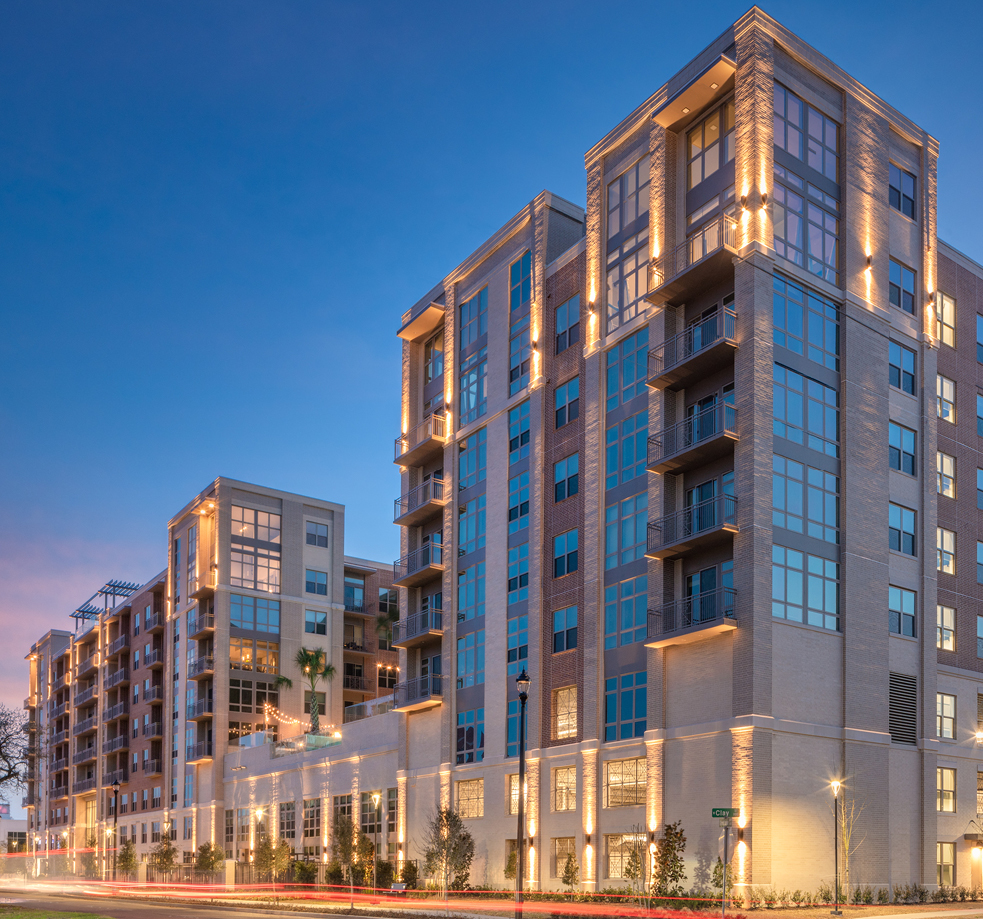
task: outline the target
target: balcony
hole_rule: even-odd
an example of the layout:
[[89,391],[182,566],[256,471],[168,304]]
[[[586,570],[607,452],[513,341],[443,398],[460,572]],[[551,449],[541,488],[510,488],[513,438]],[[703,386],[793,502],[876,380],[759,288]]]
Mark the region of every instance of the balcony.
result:
[[54,720],[69,712],[70,707],[69,701],[67,701],[55,706],[49,708],[49,720]]
[[211,570],[206,574],[200,575],[189,580],[188,593],[190,597],[199,600],[204,598],[213,594],[216,588],[216,570]]
[[344,706],[343,723],[348,724],[391,711],[393,707],[393,699],[390,695],[382,698]]
[[98,724],[97,717],[93,715],[89,717],[73,726],[72,731],[72,736],[77,737],[97,730]]
[[343,644],[343,651],[355,654],[370,655],[374,653],[375,649],[373,645],[367,643],[364,637],[360,636],[353,640],[346,640]]
[[442,704],[442,675],[429,675],[405,682],[396,684],[394,688],[394,708],[403,711],[415,711],[436,706]]
[[69,763],[66,757],[52,762],[49,768],[49,773],[53,774],[68,768]]
[[121,784],[127,782],[129,777],[127,768],[122,768],[114,771],[104,774],[103,781],[103,786],[111,786],[114,782],[119,781]]
[[429,543],[397,560],[394,564],[394,575],[393,586],[400,587],[414,587],[442,573],[444,569],[442,554],[443,545]]
[[51,800],[56,800],[70,796],[69,795],[69,787],[67,783],[56,785],[52,785],[49,796]]
[[358,676],[345,674],[343,677],[343,689],[360,692],[370,692],[374,691],[374,682],[370,677],[364,676]]
[[22,807],[29,807],[38,805],[40,801],[40,795],[33,792],[30,792],[22,797]]
[[162,669],[164,666],[164,654],[162,649],[154,648],[145,658],[144,665],[152,669]]
[[119,653],[123,650],[129,648],[130,644],[130,637],[128,633],[121,635],[111,643],[107,652],[107,657],[112,657]]
[[658,473],[679,473],[707,463],[729,453],[738,439],[737,428],[737,408],[731,405],[722,403],[706,409],[698,414],[661,430],[649,438],[647,470]]
[[449,499],[449,489],[441,479],[429,479],[394,501],[394,524],[406,526],[418,525],[441,512]]
[[144,774],[147,775],[154,775],[162,773],[162,761],[160,758],[144,760],[142,765]]
[[408,650],[433,638],[442,637],[442,610],[427,610],[403,620],[399,620],[393,624],[393,646]]
[[682,555],[690,551],[715,545],[726,541],[739,530],[736,523],[737,507],[737,498],[726,495],[712,498],[673,514],[667,515],[648,524],[646,557],[665,559]]
[[736,618],[736,591],[731,588],[721,588],[668,603],[648,613],[648,633],[646,647],[656,648],[693,642],[707,637],[736,629],[738,625]]
[[129,736],[128,732],[119,735],[111,739],[104,741],[102,747],[102,753],[106,755],[111,754],[123,749],[128,749],[129,745]]
[[69,736],[69,731],[66,729],[55,733],[51,736],[50,743],[54,746],[66,742]]
[[699,323],[693,325],[650,350],[648,357],[648,385],[657,388],[677,389],[682,388],[707,375],[715,369],[736,350],[736,314],[733,310],[725,308]]
[[143,702],[163,701],[164,697],[164,688],[162,684],[157,684],[143,690]]
[[186,705],[186,719],[196,721],[212,717],[213,713],[213,699],[200,699]]
[[92,746],[81,750],[75,753],[72,758],[72,765],[77,766],[89,762],[96,761],[98,752],[96,746]]
[[105,711],[103,718],[103,722],[109,722],[129,713],[129,700],[124,700],[114,705]]
[[447,421],[445,415],[430,415],[411,430],[395,439],[395,463],[401,466],[418,466],[442,454],[446,439]]
[[74,782],[71,790],[73,794],[82,794],[95,789],[97,781],[95,777],[92,777]]
[[189,621],[188,630],[188,638],[193,639],[214,631],[215,627],[215,619],[214,615],[206,614],[201,614]]
[[153,634],[163,632],[166,622],[165,616],[160,612],[154,612],[150,618],[145,620],[143,627],[145,634]]
[[53,693],[67,686],[70,681],[70,675],[67,670],[60,675],[53,678],[51,683],[50,692]]
[[186,763],[192,763],[212,758],[212,741],[200,741],[186,747]]
[[41,751],[40,745],[36,739],[30,739],[25,747],[25,754],[30,757],[34,757],[39,755]]
[[125,683],[129,683],[130,679],[129,669],[124,667],[108,675],[103,682],[103,690],[107,691],[117,686]]
[[94,683],[86,689],[80,691],[76,691],[73,701],[76,707],[82,706],[94,699],[98,691],[98,683]]
[[737,221],[735,217],[725,215],[705,225],[695,234],[673,249],[669,250],[652,264],[653,277],[649,297],[657,297],[670,303],[688,301],[714,284],[728,271],[733,272],[732,258],[737,254]]
[[97,670],[98,666],[98,655],[94,653],[78,664],[76,672],[76,679],[81,680]]
[[154,738],[162,736],[162,722],[153,722],[144,724],[142,730],[142,735],[146,738]]
[[22,726],[22,732],[28,734],[36,732],[38,729],[38,722],[32,719],[25,722]]
[[210,657],[204,657],[197,660],[189,666],[188,675],[189,679],[204,679],[214,675],[214,658]]
[[23,709],[28,710],[35,706],[32,696],[29,696],[24,699],[23,704]]

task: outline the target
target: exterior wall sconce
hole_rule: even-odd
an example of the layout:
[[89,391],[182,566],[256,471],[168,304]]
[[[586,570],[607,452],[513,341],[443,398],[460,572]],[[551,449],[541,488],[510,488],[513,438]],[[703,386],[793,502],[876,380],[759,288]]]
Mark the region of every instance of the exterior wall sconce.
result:
[[872,255],[868,254],[866,258],[866,270],[871,270],[872,266]]
[[590,846],[591,844],[591,833],[586,833],[585,836],[585,845]]
[[762,211],[766,209],[768,201],[768,194],[765,192],[761,192],[761,209]]
[[742,210],[747,211],[747,200],[748,200],[746,195],[742,195],[740,201],[741,206]]

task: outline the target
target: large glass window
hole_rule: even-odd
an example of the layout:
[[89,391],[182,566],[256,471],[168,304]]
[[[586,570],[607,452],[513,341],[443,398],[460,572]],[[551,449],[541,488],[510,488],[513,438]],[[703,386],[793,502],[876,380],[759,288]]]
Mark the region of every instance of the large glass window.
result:
[[458,712],[457,719],[456,746],[456,763],[461,764],[479,762],[483,761],[485,741],[484,732],[484,708]]
[[722,106],[707,116],[687,132],[687,149],[688,177],[687,186],[690,190],[716,173],[719,168],[734,159],[735,153],[734,133],[735,129],[735,105],[733,100],[729,100]]
[[777,254],[832,284],[838,284],[838,262],[839,202],[832,196],[788,169],[775,165],[774,170],[775,181],[773,214],[774,242]]
[[487,428],[483,428],[458,443],[459,459],[459,488],[463,489],[471,487],[481,481],[485,480],[486,472]]
[[430,383],[444,374],[444,340],[443,327],[436,334],[427,340],[424,347],[424,383]]
[[555,395],[555,427],[558,429],[579,417],[579,376],[556,388]]
[[530,433],[530,405],[527,400],[520,405],[510,409],[508,414],[509,430],[509,460],[510,464],[529,455]]
[[458,571],[458,615],[464,617],[465,621],[484,615],[485,609],[485,561]]
[[889,506],[889,549],[914,556],[916,552],[915,511],[892,503]]
[[955,886],[955,843],[949,842],[937,842],[937,885],[941,888]]
[[264,632],[279,632],[280,620],[280,605],[279,601],[240,595],[230,594],[230,623],[233,627]]
[[774,343],[804,356],[832,370],[839,370],[838,333],[838,307],[833,301],[800,286],[776,274],[773,281]]
[[457,664],[458,688],[484,684],[485,630],[481,629],[465,634],[457,639]]
[[916,475],[916,432],[893,422],[889,422],[889,467],[913,476]]
[[458,554],[468,554],[484,547],[486,538],[486,496],[482,494],[460,506],[458,525]]
[[910,394],[915,395],[915,352],[893,341],[889,345],[889,384]]
[[528,655],[528,615],[514,617],[509,619],[507,627],[507,675],[517,676],[525,666]]
[[648,515],[647,501],[648,497],[647,491],[623,500],[606,508],[605,513],[605,570],[632,562],[645,556]]
[[648,270],[649,264],[648,235],[646,230],[634,236],[630,237],[619,247],[609,252],[607,260],[607,329],[610,334],[639,315],[639,304],[648,291]]
[[839,480],[837,476],[819,469],[801,464],[776,454],[773,458],[773,525],[834,543],[838,542]]
[[889,167],[889,205],[911,219],[915,220],[915,193],[916,181],[915,176],[890,162]]
[[889,266],[889,299],[891,304],[912,315],[915,315],[915,276],[914,271],[891,258]]
[[470,819],[483,817],[484,812],[483,803],[483,779],[474,779],[456,782],[457,812],[460,817]]
[[605,741],[643,737],[646,729],[647,707],[647,674],[645,670],[637,673],[612,677],[605,679]]
[[[518,699],[507,702],[507,730],[506,757],[513,757],[518,755],[518,745],[520,718],[520,703]],[[528,740],[528,723],[529,719],[527,718],[525,724],[525,739]]]
[[889,586],[889,629],[891,633],[915,637],[915,606],[916,592],[893,586]]
[[610,411],[638,396],[647,392],[646,380],[649,331],[646,327],[629,336],[606,352],[605,359],[606,393],[606,409]]
[[839,588],[838,581],[839,567],[837,563],[820,557],[806,554],[799,551],[775,545],[773,549],[772,576],[772,608],[773,616],[832,630],[839,630]]
[[552,769],[551,792],[551,810],[556,812],[576,810],[577,805],[576,784],[576,766],[565,766]]
[[774,145],[808,164],[814,170],[835,182],[838,178],[838,124],[807,103],[777,82],[774,85]]
[[648,430],[648,411],[644,410],[618,423],[608,426],[606,433],[605,487],[609,489],[644,474],[646,470]]
[[774,368],[773,404],[774,414],[774,434],[834,457],[838,456],[838,395],[835,390],[775,363]]
[[462,360],[460,371],[460,425],[468,424],[485,414],[487,409],[487,348],[484,347]]
[[639,218],[644,218],[649,209],[649,185],[650,181],[649,154],[645,155],[617,178],[607,185],[608,240],[613,240],[625,229],[636,229],[636,224]]
[[580,309],[579,294],[557,306],[555,313],[555,351],[558,355],[579,341]]
[[553,739],[557,740],[577,738],[577,690],[576,685],[555,690],[552,695],[553,708]]
[[460,347],[463,349],[477,340],[487,332],[487,306],[488,302],[487,287],[483,289],[459,307]]
[[529,383],[531,352],[529,321],[528,314],[513,325],[510,341],[509,370],[509,396],[514,395],[527,387]]
[[525,472],[509,479],[508,530],[510,534],[517,532],[521,529],[528,526],[529,502],[529,473]]
[[604,596],[605,650],[645,640],[647,636],[647,576],[644,575],[605,587]]
[[524,309],[528,309],[531,299],[531,252],[527,251],[521,257],[511,264],[509,276],[510,296],[510,313],[515,313]]
[[507,590],[508,594],[508,603],[511,604],[528,599],[529,567],[529,547],[527,542],[517,546],[511,547],[508,552]]
[[346,574],[344,580],[344,601],[346,611],[355,612],[363,612],[365,607],[365,581],[364,577]]
[[646,801],[647,775],[647,763],[644,757],[607,761],[603,767],[603,807],[611,807],[644,805]]

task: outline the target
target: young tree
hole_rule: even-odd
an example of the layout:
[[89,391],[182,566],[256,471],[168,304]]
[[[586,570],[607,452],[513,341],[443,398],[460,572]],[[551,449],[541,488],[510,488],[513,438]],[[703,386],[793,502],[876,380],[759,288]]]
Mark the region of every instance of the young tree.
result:
[[359,829],[356,833],[355,850],[355,860],[359,867],[361,876],[360,886],[367,887],[372,883],[372,867],[375,855],[375,847],[373,841]]
[[83,876],[87,878],[94,878],[98,876],[97,859],[97,851],[98,841],[95,835],[89,835],[85,841],[85,850],[79,860],[83,872]]
[[357,856],[357,846],[356,829],[351,817],[346,815],[338,815],[334,821],[332,832],[332,858],[343,865],[348,873],[350,888],[351,904],[353,909],[353,892],[354,882],[352,869]]
[[176,864],[177,850],[171,840],[169,830],[165,830],[161,832],[160,840],[151,851],[149,858],[150,865],[159,870],[164,871],[168,871],[174,868]]
[[512,847],[509,852],[507,862],[504,871],[504,875],[507,880],[514,882],[516,878],[517,870],[517,847]]
[[[714,889],[723,892],[724,866],[722,861],[719,856],[713,868],[711,884]],[[729,899],[734,885],[734,870],[732,864],[728,864],[727,869],[727,883],[726,898]]]
[[474,841],[469,831],[464,827],[462,819],[455,811],[448,809],[439,809],[432,814],[425,835],[424,859],[427,872],[441,879],[445,898],[448,888],[450,879],[453,875],[455,887],[463,887],[467,882],[474,853]]
[[275,846],[270,836],[267,833],[260,831],[260,839],[254,855],[254,865],[261,878],[268,879],[273,879],[275,855]]
[[841,791],[841,801],[839,807],[839,839],[841,850],[842,875],[841,884],[845,894],[845,898],[849,898],[850,890],[850,859],[859,849],[865,841],[866,833],[858,835],[857,826],[866,807],[866,803],[858,803],[857,799],[844,787]]
[[576,858],[573,852],[569,852],[567,856],[562,875],[562,883],[567,887],[571,895],[575,886],[579,884],[579,866]]
[[[319,733],[319,707],[317,697],[317,688],[322,678],[330,682],[334,677],[336,670],[333,664],[327,662],[326,653],[323,648],[310,649],[302,647],[297,652],[294,662],[309,685],[311,694],[310,731],[313,735]],[[292,680],[281,674],[277,678],[277,685],[292,688]]]
[[204,871],[217,871],[224,865],[225,855],[224,851],[216,844],[211,842],[206,842],[199,846],[196,856],[196,869]]
[[274,881],[286,877],[289,871],[291,862],[293,857],[293,853],[291,848],[285,839],[279,839],[274,848],[273,866],[272,867]]
[[136,848],[133,840],[128,838],[121,845],[117,854],[117,870],[120,874],[129,875],[137,869],[137,861]]
[[652,881],[652,891],[655,896],[664,898],[679,897],[683,892],[681,883],[685,878],[683,855],[686,845],[686,838],[681,828],[681,820],[674,823],[665,825],[662,836],[657,845],[654,875]]

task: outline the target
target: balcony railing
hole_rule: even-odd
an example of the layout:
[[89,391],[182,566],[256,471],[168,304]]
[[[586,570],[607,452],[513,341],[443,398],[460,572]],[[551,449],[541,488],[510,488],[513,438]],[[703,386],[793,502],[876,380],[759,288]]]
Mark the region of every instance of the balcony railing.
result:
[[149,618],[144,621],[143,626],[144,632],[148,634],[163,629],[166,621],[162,613],[160,612],[154,612]]
[[112,706],[106,710],[103,718],[104,722],[112,721],[129,712],[129,700],[124,700]]
[[445,415],[430,415],[408,432],[395,439],[395,462],[404,466],[418,465],[429,457],[442,451],[445,442],[447,421]]
[[72,731],[73,736],[77,737],[83,734],[93,731],[97,729],[97,717],[94,715],[78,723],[73,726]]
[[442,636],[442,610],[426,610],[406,619],[397,621],[393,625],[393,645],[405,648],[414,644],[419,643],[432,636],[437,637]]
[[735,496],[725,495],[714,497],[675,513],[667,515],[648,524],[646,556],[657,558],[665,558],[682,554],[699,546],[712,545],[737,531],[737,500]]
[[67,769],[69,765],[68,758],[62,758],[52,762],[48,772],[55,773]]
[[155,774],[160,774],[162,771],[162,761],[160,758],[143,760],[143,772],[148,775]]
[[76,707],[81,706],[94,699],[98,691],[98,683],[94,683],[90,686],[83,690],[76,692],[73,700]]
[[195,719],[206,715],[210,716],[213,712],[213,699],[199,699],[186,705],[186,715],[187,719]]
[[365,612],[364,604],[345,601],[345,612],[352,612],[361,614]]
[[419,708],[439,704],[442,700],[442,675],[429,675],[397,684],[394,688],[395,709],[408,709]]
[[416,525],[439,510],[446,504],[449,490],[442,479],[435,479],[431,478],[421,484],[394,501],[394,522],[403,525]]
[[215,569],[208,572],[189,579],[188,588],[188,595],[196,599],[200,599],[214,592],[217,581]]
[[164,689],[162,685],[154,685],[143,690],[143,701],[148,702],[156,701],[164,699]]
[[188,638],[193,638],[206,632],[215,630],[215,619],[214,615],[208,614],[200,614],[190,621],[188,627]]
[[72,758],[72,764],[76,766],[90,761],[94,761],[97,757],[98,751],[95,745],[91,747],[86,748],[75,753]]
[[121,635],[110,644],[107,654],[107,656],[113,656],[122,650],[130,646],[130,637],[128,633],[125,633]]
[[51,686],[51,692],[55,692],[60,689],[68,685],[70,678],[70,674],[67,670],[60,675],[53,678]]
[[407,587],[416,585],[427,579],[430,575],[444,571],[443,554],[443,546],[439,544],[428,543],[394,562],[394,585]]
[[23,709],[28,710],[35,706],[34,700],[32,696],[29,696],[24,699],[23,704]]
[[696,465],[701,465],[726,453],[737,438],[737,409],[733,405],[722,403],[710,407],[695,415],[659,431],[649,438],[647,470],[654,472],[678,472]]
[[78,663],[76,674],[76,679],[81,679],[96,670],[98,665],[98,655],[94,653]]
[[40,796],[34,792],[30,792],[22,797],[22,807],[36,806],[40,801]]
[[70,703],[67,701],[49,709],[49,720],[54,720],[68,712],[70,708]]
[[155,668],[162,667],[164,662],[164,655],[162,649],[156,648],[146,655],[144,661],[144,665],[148,667]]
[[194,678],[214,672],[214,658],[210,657],[204,657],[196,660],[189,668],[188,678]]
[[654,347],[648,354],[648,384],[654,387],[682,387],[697,377],[706,375],[712,368],[713,363],[721,358],[721,351],[729,351],[736,347],[736,313],[731,309],[725,308]]
[[[123,783],[129,780],[128,769],[124,767],[111,772],[105,773],[103,777],[103,786],[110,786],[116,781]],[[112,797],[110,797],[110,816],[112,816]]]
[[54,746],[67,741],[70,732],[66,729],[55,733],[51,736],[50,743]]
[[72,791],[73,794],[81,794],[95,789],[97,781],[95,777],[73,782]]
[[162,736],[162,722],[153,722],[151,723],[147,723],[143,725],[142,732],[143,736],[148,738]]
[[365,692],[369,692],[373,690],[373,682],[369,677],[349,675],[343,675],[343,689]]
[[[732,255],[736,253],[737,237],[737,220],[733,217],[725,215],[706,224],[681,244],[669,250],[653,263],[652,293],[670,301],[691,296],[713,284],[716,278],[714,269],[729,267]],[[700,271],[692,271],[699,265]]]
[[188,763],[212,757],[212,741],[201,741],[186,747],[186,761]]
[[128,732],[111,739],[104,741],[102,747],[102,752],[107,755],[129,747],[129,739]]
[[103,682],[103,688],[107,691],[123,683],[129,682],[130,676],[128,668],[124,667],[108,675]]
[[343,723],[348,724],[393,710],[394,702],[391,695],[383,698],[370,700],[365,702],[345,706],[343,714]]
[[648,632],[647,645],[658,647],[695,640],[720,631],[736,628],[736,591],[732,588],[719,588],[668,603],[648,612]]
[[50,798],[54,800],[66,797],[69,795],[69,787],[67,783],[63,783],[56,785],[52,785],[50,791]]

